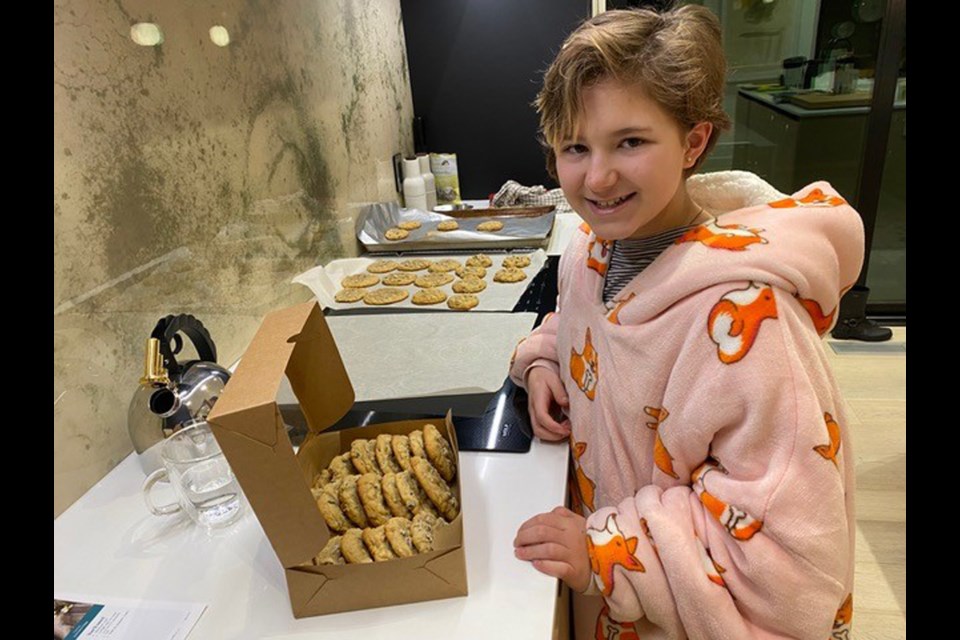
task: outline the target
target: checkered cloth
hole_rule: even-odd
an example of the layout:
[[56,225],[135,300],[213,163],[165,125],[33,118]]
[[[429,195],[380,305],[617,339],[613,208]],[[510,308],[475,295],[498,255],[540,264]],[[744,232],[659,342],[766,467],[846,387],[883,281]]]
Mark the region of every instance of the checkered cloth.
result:
[[530,187],[524,186],[513,180],[508,180],[500,189],[492,199],[491,205],[495,207],[528,206],[537,206],[554,205],[557,213],[573,213],[572,208],[566,200],[560,188],[548,190],[541,185]]

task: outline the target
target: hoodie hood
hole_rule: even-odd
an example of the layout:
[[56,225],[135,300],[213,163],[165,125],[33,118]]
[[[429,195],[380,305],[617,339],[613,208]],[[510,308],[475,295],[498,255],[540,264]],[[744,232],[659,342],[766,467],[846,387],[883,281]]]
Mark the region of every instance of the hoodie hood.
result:
[[699,226],[682,237],[639,275],[634,289],[645,293],[636,300],[640,307],[634,310],[639,319],[654,317],[679,300],[720,284],[747,282],[771,286],[796,297],[814,317],[820,315],[830,321],[843,293],[855,284],[861,269],[864,253],[864,233],[860,216],[826,181],[815,182],[791,195],[785,195],[754,174],[740,170],[691,176],[687,184],[691,197],[715,217],[714,221]]

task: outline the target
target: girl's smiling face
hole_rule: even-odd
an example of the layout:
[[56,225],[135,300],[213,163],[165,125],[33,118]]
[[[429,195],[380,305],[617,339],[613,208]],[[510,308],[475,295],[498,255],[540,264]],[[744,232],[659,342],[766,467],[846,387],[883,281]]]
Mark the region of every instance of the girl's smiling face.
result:
[[606,79],[582,91],[582,106],[578,121],[578,130],[568,139],[560,140],[555,147],[557,176],[567,200],[600,238],[607,240],[643,237],[686,224],[697,214],[697,207],[687,197],[683,171],[694,164],[709,137],[712,125],[702,122],[686,133],[670,115],[638,87]]

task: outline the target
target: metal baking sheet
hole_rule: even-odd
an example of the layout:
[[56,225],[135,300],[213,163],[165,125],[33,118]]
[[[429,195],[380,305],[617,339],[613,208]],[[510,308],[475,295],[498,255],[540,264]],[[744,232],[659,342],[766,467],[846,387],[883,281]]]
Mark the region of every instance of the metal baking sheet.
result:
[[[454,259],[463,264],[473,253],[420,256],[365,257],[336,260],[324,266],[315,267],[295,277],[292,282],[304,285],[312,291],[322,307],[338,310],[389,312],[400,309],[438,312],[443,311],[454,312],[443,303],[432,305],[416,305],[412,303],[412,295],[421,288],[412,284],[401,288],[407,290],[409,297],[398,303],[380,306],[368,305],[362,302],[350,303],[335,302],[334,295],[341,289],[340,282],[345,276],[366,272],[366,267],[377,259],[387,259],[399,261],[410,258],[423,257],[430,260]],[[477,294],[480,303],[470,311],[511,311],[520,299],[527,287],[546,262],[546,254],[542,249],[532,252],[488,253],[494,265],[487,269],[486,282],[488,287]],[[524,269],[528,278],[516,283],[501,283],[492,281],[496,271],[501,269],[503,258],[528,254],[532,264]],[[439,288],[450,296],[454,295],[452,285],[458,278],[452,282]],[[411,273],[415,275],[426,274],[425,270]],[[380,288],[380,284],[370,289]]]
[[[502,248],[537,248],[545,246],[554,223],[555,211],[536,216],[519,215],[513,216],[483,216],[464,218],[416,209],[402,209],[396,202],[369,204],[358,216],[357,237],[369,252],[383,252],[468,249],[484,250]],[[401,222],[415,220],[421,222],[421,228],[410,231],[408,237],[399,241],[388,241],[383,233]],[[503,222],[504,228],[496,232],[479,232],[475,229],[480,223],[492,220]],[[445,220],[456,220],[460,228],[454,231],[443,232],[436,229],[438,223]]]

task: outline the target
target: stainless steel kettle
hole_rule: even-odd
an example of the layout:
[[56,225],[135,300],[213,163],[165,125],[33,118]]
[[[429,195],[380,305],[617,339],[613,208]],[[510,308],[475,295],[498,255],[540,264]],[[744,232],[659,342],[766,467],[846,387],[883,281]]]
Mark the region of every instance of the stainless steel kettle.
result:
[[[190,422],[205,419],[230,378],[230,372],[216,364],[216,346],[203,324],[191,315],[168,315],[159,321],[147,341],[143,376],[130,404],[128,412],[128,429],[143,470],[148,474],[161,467],[158,444]],[[189,337],[200,359],[179,363],[176,359],[184,344],[181,333]]]

